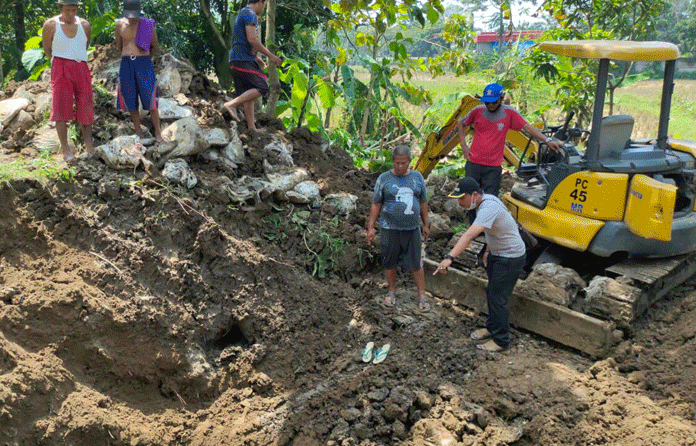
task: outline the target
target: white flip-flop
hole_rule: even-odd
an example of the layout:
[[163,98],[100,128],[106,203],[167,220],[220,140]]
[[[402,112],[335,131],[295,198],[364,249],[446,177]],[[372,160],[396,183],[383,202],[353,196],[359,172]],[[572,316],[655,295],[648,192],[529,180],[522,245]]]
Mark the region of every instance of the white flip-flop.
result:
[[374,343],[372,342],[368,342],[365,347],[362,351],[361,356],[362,354],[362,361],[366,363],[371,361],[373,352]]
[[375,353],[374,357],[373,364],[377,364],[383,362],[385,359],[390,349],[390,344],[384,344],[381,349],[378,349]]

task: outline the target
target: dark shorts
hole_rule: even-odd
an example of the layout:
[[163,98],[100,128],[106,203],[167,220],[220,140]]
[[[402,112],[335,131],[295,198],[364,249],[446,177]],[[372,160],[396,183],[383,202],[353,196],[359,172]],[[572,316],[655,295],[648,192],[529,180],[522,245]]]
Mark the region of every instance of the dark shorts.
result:
[[158,105],[157,100],[157,85],[154,70],[150,56],[139,56],[135,57],[127,56],[123,56],[120,63],[117,103],[118,108],[131,111],[138,110],[138,96],[142,104],[142,108],[146,110],[156,110]]
[[405,272],[415,271],[423,267],[423,262],[421,252],[421,232],[420,228],[409,230],[397,230],[380,228],[380,234],[381,248],[383,264],[383,269],[395,269],[400,262]]
[[256,61],[230,61],[230,68],[234,83],[237,96],[251,89],[257,89],[264,96],[268,95],[269,87],[266,74],[260,68]]
[[484,193],[493,195],[497,197],[499,195],[502,173],[502,166],[485,166],[468,161],[465,165],[465,176],[474,178],[480,185]]

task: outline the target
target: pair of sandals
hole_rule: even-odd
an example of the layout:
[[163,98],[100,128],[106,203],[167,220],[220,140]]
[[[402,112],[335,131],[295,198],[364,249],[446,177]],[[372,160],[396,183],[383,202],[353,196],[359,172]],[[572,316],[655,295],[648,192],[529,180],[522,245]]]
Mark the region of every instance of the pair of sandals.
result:
[[502,352],[507,349],[498,345],[495,341],[491,339],[493,335],[485,328],[474,330],[470,335],[470,339],[476,341],[482,341],[487,340],[489,341],[481,344],[477,344],[476,347],[479,350],[490,353]]
[[[384,304],[388,307],[394,307],[396,303],[396,296],[394,292],[388,292],[385,298]],[[427,297],[423,297],[419,299],[419,308],[421,312],[428,312],[431,308],[429,303]]]
[[377,364],[384,361],[390,349],[390,344],[384,344],[381,348],[374,351],[374,359],[373,356],[374,342],[368,342],[365,348],[361,351],[362,361],[366,363],[372,361],[373,364]]

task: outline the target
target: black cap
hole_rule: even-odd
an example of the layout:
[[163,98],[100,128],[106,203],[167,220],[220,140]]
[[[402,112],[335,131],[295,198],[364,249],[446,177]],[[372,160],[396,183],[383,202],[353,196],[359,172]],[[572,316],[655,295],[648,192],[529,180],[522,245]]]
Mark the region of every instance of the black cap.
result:
[[141,16],[141,9],[140,0],[124,0],[123,7],[123,16],[126,18],[137,18]]
[[482,193],[480,186],[477,181],[470,177],[463,177],[459,182],[457,186],[453,191],[448,197],[453,198],[460,198],[466,194],[470,194],[474,192]]

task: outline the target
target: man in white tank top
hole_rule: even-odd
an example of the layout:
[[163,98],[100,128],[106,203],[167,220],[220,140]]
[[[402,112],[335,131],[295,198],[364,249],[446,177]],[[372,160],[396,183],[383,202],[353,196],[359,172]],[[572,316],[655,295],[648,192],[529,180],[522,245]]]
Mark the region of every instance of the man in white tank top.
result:
[[82,3],[77,0],[57,0],[61,14],[46,20],[43,26],[42,35],[44,53],[51,62],[52,105],[50,119],[56,123],[56,128],[64,159],[70,161],[76,157],[68,145],[67,132],[67,122],[77,120],[81,126],[84,145],[87,153],[93,153],[92,126],[94,118],[92,82],[87,63],[87,51],[91,37],[91,26],[88,21],[77,17],[77,9]]

